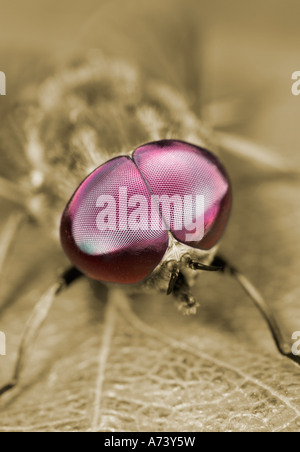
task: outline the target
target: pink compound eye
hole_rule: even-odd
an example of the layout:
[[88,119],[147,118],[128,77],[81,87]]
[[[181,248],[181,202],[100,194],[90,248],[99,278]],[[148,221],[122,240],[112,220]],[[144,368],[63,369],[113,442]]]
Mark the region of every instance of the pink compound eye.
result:
[[[171,231],[177,240],[188,245],[199,249],[208,250],[216,244],[225,230],[230,213],[232,197],[229,179],[224,168],[216,157],[205,149],[181,141],[163,140],[164,141],[150,143],[139,147],[134,154],[134,160],[150,187],[152,192],[159,197],[159,203],[160,212],[164,216],[162,208],[166,194],[171,202],[171,214],[167,222]],[[200,239],[197,238],[197,228],[202,224],[202,229],[199,233]],[[199,209],[196,203],[197,195],[204,204],[199,203]],[[180,220],[180,212],[182,212],[182,217]],[[164,205],[165,209],[169,207]]]
[[207,250],[214,246],[223,233],[229,216],[231,204],[231,192],[229,180],[223,167],[213,154],[199,147],[181,141],[165,140],[144,145],[136,150],[132,159],[128,157],[118,157],[104,164],[85,179],[74,194],[64,211],[61,223],[61,240],[63,248],[73,264],[89,277],[106,282],[135,283],[145,279],[161,261],[168,247],[168,229],[172,232],[176,239],[193,247]]
[[150,219],[151,197],[147,186],[134,162],[129,157],[119,157],[106,163],[92,173],[79,187],[64,211],[61,224],[61,240],[63,248],[75,266],[85,274],[94,279],[108,282],[127,283],[134,283],[140,281],[150,274],[162,259],[168,246],[168,236],[166,230],[152,230],[148,223]]

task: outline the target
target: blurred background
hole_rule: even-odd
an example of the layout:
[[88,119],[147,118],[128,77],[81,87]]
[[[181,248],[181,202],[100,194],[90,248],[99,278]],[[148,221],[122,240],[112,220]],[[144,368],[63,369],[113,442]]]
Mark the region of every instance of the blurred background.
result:
[[[298,143],[297,119],[299,112],[299,99],[290,95],[291,73],[297,70],[300,33],[298,21],[300,6],[298,0],[272,0],[241,2],[237,0],[185,1],[172,0],[147,2],[143,1],[72,0],[57,1],[37,0],[15,1],[1,0],[0,33],[1,69],[7,73],[9,96],[1,104],[10,101],[15,90],[14,83],[22,86],[30,72],[28,54],[38,53],[37,61],[40,65],[51,57],[63,62],[69,56],[92,45],[106,49],[111,53],[139,59],[146,66],[157,66],[151,69],[163,78],[170,77],[170,70],[176,71],[183,56],[180,52],[187,35],[192,31],[186,29],[187,17],[194,19],[188,23],[193,27],[194,44],[190,49],[193,55],[193,63],[202,69],[197,72],[201,78],[201,105],[214,101],[230,100],[242,103],[242,109],[238,115],[241,131],[277,148],[281,152],[300,159],[293,149]],[[181,67],[179,76],[173,74],[173,80],[180,80],[183,71]],[[16,58],[10,59],[11,51],[16,52]],[[177,55],[172,54],[179,44]],[[251,121],[247,118],[251,113]]]
[[[267,147],[285,158],[292,168],[300,168],[300,134],[299,130],[300,98],[291,95],[292,73],[300,69],[299,54],[300,31],[299,22],[300,4],[298,0],[271,0],[244,2],[237,0],[158,0],[147,1],[87,0],[0,0],[0,69],[7,75],[7,97],[0,97],[0,119],[4,119],[14,104],[20,102],[27,85],[34,85],[65,65],[70,59],[96,47],[113,56],[120,56],[141,68],[148,78],[158,78],[180,90],[188,99],[193,110],[217,129],[241,135]],[[194,318],[182,318],[168,298],[146,296],[134,301],[131,309],[146,324],[186,345],[182,347],[162,341],[145,329],[140,331],[138,322],[131,323],[118,313],[104,380],[99,430],[196,431],[299,431],[299,370],[279,357],[264,323],[250,302],[234,283],[214,275],[207,275],[195,288],[202,307]],[[91,426],[99,352],[106,329],[105,304],[94,293],[85,280],[61,298],[54,308],[38,341],[23,391],[0,414],[0,431],[89,430]],[[246,161],[225,156],[234,187],[234,211],[221,248],[223,253],[240,265],[264,294],[286,328],[288,336],[300,329],[299,282],[299,182],[288,178],[265,180],[263,169]],[[36,227],[25,227],[16,241],[1,279],[0,296],[0,330],[7,332],[8,356],[1,359],[0,383],[7,381],[14,363],[24,324],[39,296],[56,275],[57,267],[66,263],[58,244],[55,248]],[[9,207],[1,203],[2,223]]]

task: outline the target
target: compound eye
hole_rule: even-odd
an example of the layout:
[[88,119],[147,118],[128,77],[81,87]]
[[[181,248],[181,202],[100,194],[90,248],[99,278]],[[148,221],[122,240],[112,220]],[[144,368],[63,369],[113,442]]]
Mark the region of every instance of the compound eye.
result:
[[149,189],[133,161],[126,157],[119,157],[106,163],[92,173],[79,187],[68,204],[63,214],[61,225],[61,242],[64,250],[74,265],[89,277],[100,281],[122,283],[136,283],[147,277],[159,263],[162,259],[168,246],[168,236],[166,230],[151,230],[151,218],[149,211],[151,204]]
[[[136,150],[133,158],[148,184],[154,195],[158,196],[159,208],[162,216],[177,240],[190,246],[205,250],[212,248],[218,241],[225,230],[230,213],[231,205],[231,190],[229,178],[224,168],[218,159],[210,152],[200,147],[176,140],[165,140],[144,145]],[[169,202],[169,206],[165,204]]]

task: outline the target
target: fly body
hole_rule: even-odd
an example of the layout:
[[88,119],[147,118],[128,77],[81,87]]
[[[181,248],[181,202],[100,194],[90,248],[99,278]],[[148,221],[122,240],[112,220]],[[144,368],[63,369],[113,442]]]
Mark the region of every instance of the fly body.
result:
[[[280,353],[299,364],[300,358],[293,354],[281,331],[280,326],[264,299],[245,276],[226,259],[218,254],[218,246],[229,219],[232,200],[231,186],[228,174],[216,154],[221,143],[229,152],[242,155],[245,151],[245,142],[213,134],[210,128],[201,122],[184,96],[172,87],[156,79],[148,79],[133,65],[116,58],[107,58],[100,51],[92,50],[85,57],[76,60],[65,69],[49,77],[39,86],[27,91],[23,106],[16,111],[11,134],[6,133],[2,156],[3,162],[0,181],[0,195],[21,206],[25,217],[45,225],[58,246],[59,230],[62,247],[74,266],[66,270],[41,298],[26,328],[12,380],[0,390],[0,396],[18,385],[26,361],[27,351],[45,319],[56,296],[84,275],[108,284],[114,283],[142,291],[151,289],[164,291],[175,296],[179,309],[186,314],[195,314],[198,304],[192,290],[197,272],[218,271],[229,274],[236,279],[264,315]],[[13,241],[13,232],[20,225],[19,211],[6,235]],[[273,162],[272,156],[266,159]]]

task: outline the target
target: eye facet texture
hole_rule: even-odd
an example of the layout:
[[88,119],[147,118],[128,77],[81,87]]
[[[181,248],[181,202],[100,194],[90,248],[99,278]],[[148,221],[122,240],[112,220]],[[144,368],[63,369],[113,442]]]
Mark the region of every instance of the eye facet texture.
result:
[[193,247],[205,250],[212,248],[220,238],[225,229],[230,212],[231,204],[231,190],[228,176],[218,159],[209,151],[187,143],[179,141],[167,140],[143,145],[134,152],[134,160],[150,187],[153,193],[160,196],[165,195],[172,196],[180,195],[181,199],[192,194],[193,200],[198,195],[204,195],[204,219],[203,218],[203,211],[197,216],[195,208],[188,212],[188,206],[182,211],[192,220],[193,225],[204,221],[204,236],[200,240],[187,242],[186,237],[190,234],[190,230],[184,227],[184,221],[182,221],[183,226],[180,230],[176,230],[175,219],[171,217],[170,229],[176,239]]
[[[137,194],[143,195],[151,208],[151,199],[149,191],[141,175],[133,161],[127,157],[119,157],[106,163],[97,169],[82,183],[73,196],[63,215],[61,226],[61,240],[63,248],[75,266],[88,276],[94,279],[108,282],[133,283],[143,279],[152,272],[162,259],[168,245],[168,238],[167,231],[163,230],[154,231],[144,225],[145,230],[134,230],[134,207],[128,206],[128,212],[121,213],[120,204],[120,188],[127,188],[127,199]],[[122,216],[132,223],[130,230],[127,224],[118,224],[123,220]],[[143,218],[149,217],[147,208],[140,213]],[[104,220],[108,221],[106,231]],[[103,212],[102,219],[98,216]],[[109,195],[113,198],[105,198]]]
[[[198,147],[180,141],[167,140],[144,145],[136,150],[132,159],[128,157],[118,157],[105,163],[84,180],[74,194],[64,211],[61,223],[61,241],[64,250],[74,265],[89,277],[100,281],[122,283],[136,283],[146,278],[161,261],[168,247],[168,229],[172,232],[176,239],[191,246],[206,250],[215,245],[225,229],[231,206],[231,193],[229,180],[221,164],[211,153]],[[181,230],[175,220],[174,207],[170,203],[170,216],[168,220],[157,199],[163,195],[180,197],[183,201],[185,195],[195,196],[204,195],[204,218],[192,208],[188,212],[191,224],[187,230],[183,220]],[[191,227],[199,221],[204,221],[204,236],[199,240],[186,242],[186,237],[191,231]]]

